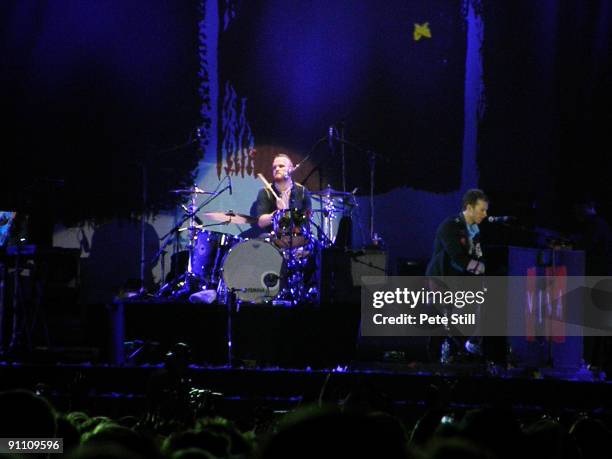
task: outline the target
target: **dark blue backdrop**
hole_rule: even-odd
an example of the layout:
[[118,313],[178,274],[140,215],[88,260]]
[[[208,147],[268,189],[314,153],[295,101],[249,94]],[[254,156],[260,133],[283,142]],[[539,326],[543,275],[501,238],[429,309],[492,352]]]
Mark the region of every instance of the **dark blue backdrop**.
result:
[[[437,192],[455,190],[460,182],[463,129],[463,104],[466,40],[461,1],[331,1],[322,0],[289,2],[273,0],[238,2],[235,16],[220,34],[219,59],[220,87],[225,89],[228,81],[239,97],[246,98],[246,114],[257,145],[274,145],[303,153],[327,132],[330,125],[344,122],[347,138],[386,157],[378,162],[378,193],[406,185]],[[368,192],[369,165],[367,157],[349,148],[349,186]],[[325,162],[323,174],[332,185],[338,186],[339,159],[335,157]],[[432,37],[415,41],[413,35],[415,25],[428,22]],[[328,153],[326,145],[316,152],[320,162]],[[220,150],[218,158],[222,161],[226,152]],[[314,189],[319,183],[308,183]]]
[[149,205],[153,210],[170,205],[173,197],[167,190],[189,182],[199,155],[196,145],[171,154],[157,154],[159,150],[185,142],[200,120],[198,21],[201,15],[198,1],[177,2],[168,0],[86,0],[72,1],[8,0],[0,3],[0,95],[4,114],[2,126],[2,168],[4,180],[0,184],[1,207],[20,207],[36,214],[36,208],[52,208],[69,222],[86,218],[129,214],[142,208],[142,164],[148,165]]

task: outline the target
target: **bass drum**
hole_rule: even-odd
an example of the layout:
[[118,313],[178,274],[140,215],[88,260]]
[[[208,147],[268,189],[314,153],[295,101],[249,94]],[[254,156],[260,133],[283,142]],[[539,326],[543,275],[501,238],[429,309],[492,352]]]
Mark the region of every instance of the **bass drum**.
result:
[[244,302],[261,303],[271,300],[278,295],[284,272],[284,259],[279,249],[265,240],[252,239],[237,244],[230,249],[223,262],[222,273],[223,280],[228,291],[232,288],[236,293],[236,298]]

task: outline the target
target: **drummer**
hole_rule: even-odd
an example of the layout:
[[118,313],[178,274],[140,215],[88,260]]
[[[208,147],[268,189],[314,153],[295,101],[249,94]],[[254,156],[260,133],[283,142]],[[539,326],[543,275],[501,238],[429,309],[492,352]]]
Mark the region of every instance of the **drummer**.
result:
[[279,198],[277,200],[270,191],[264,188],[259,191],[256,203],[256,214],[258,218],[258,226],[268,232],[271,228],[273,215],[277,210],[292,209],[296,209],[300,211],[305,211],[310,210],[312,206],[309,191],[302,185],[293,181],[291,175],[294,169],[294,165],[289,156],[282,154],[278,154],[273,158],[272,169],[273,181],[272,186]]

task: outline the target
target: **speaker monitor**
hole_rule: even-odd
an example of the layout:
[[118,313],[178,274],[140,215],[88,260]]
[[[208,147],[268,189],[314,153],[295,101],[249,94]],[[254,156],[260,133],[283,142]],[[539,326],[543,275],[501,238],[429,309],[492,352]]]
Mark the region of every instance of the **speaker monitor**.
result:
[[386,252],[375,250],[364,250],[360,251],[348,252],[351,260],[351,274],[353,285],[358,286],[360,285],[362,276],[384,276],[386,272],[387,256]]

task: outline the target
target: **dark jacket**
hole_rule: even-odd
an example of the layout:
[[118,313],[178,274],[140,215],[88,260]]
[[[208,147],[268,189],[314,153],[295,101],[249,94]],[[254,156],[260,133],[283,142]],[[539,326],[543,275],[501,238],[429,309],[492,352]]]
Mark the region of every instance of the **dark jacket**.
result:
[[468,266],[472,260],[477,260],[482,261],[478,234],[471,245],[465,220],[462,213],[457,216],[450,217],[443,221],[436,231],[432,256],[427,267],[426,275],[431,276],[454,276],[469,275]]

